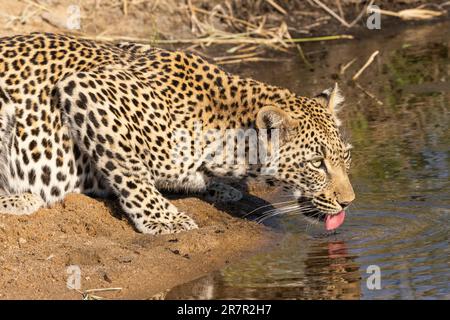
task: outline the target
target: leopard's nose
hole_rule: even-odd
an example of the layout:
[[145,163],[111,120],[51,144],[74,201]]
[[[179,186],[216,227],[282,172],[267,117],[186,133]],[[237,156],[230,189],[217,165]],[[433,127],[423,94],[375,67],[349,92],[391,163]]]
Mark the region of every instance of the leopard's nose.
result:
[[352,202],[339,202],[339,204],[342,208],[343,210],[347,208],[351,203]]

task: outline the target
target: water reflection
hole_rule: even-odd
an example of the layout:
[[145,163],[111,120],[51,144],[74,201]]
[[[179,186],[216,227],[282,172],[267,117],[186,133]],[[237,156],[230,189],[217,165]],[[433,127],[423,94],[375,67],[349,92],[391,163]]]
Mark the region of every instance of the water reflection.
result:
[[[328,241],[324,243],[316,244],[304,255],[292,252],[296,256],[292,256],[290,260],[286,260],[282,257],[272,257],[265,261],[259,261],[257,265],[247,265],[246,272],[242,273],[242,269],[230,270],[223,272],[216,272],[200,279],[174,288],[166,295],[165,299],[220,299],[224,298],[243,299],[247,298],[258,299],[354,299],[360,297],[360,283],[359,266],[355,261],[355,257],[348,252],[345,243],[341,241]],[[256,274],[261,278],[256,283],[254,278]],[[278,262],[274,262],[274,258],[278,259]]]
[[[363,41],[332,45],[319,56],[309,55],[309,59],[315,66],[314,72],[309,72],[298,61],[275,66],[278,72],[274,77],[274,66],[247,66],[233,71],[285,87],[306,96],[319,92],[337,79],[343,88],[347,102],[341,116],[354,146],[352,176],[357,198],[349,213],[348,218],[338,234],[328,237],[317,236],[318,231],[307,227],[306,223],[298,217],[277,217],[267,220],[269,224],[284,231],[286,236],[276,249],[231,266],[196,281],[174,288],[165,298],[208,298],[315,299],[448,299],[450,295],[449,223],[450,213],[450,110],[450,23],[444,23],[410,30],[394,31],[389,38],[382,34]],[[379,58],[363,75],[360,85],[378,98],[383,104],[379,104],[362,91],[347,81],[355,70],[348,69],[348,74],[339,74],[340,66],[356,57],[361,65],[374,50],[381,50]],[[371,290],[366,286],[367,268],[374,264],[381,268],[381,290]]]

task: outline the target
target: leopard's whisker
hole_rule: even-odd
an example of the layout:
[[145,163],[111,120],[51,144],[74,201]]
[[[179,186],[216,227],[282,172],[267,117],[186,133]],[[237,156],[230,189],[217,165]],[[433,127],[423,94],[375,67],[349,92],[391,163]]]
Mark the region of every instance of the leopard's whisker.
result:
[[[288,215],[292,213],[290,212],[278,212],[274,213],[270,215],[264,217],[256,221],[259,223],[261,223],[266,220],[272,218],[281,214],[286,215]],[[306,211],[305,213],[307,213]]]
[[298,205],[290,205],[292,206],[288,206],[281,208],[276,208],[269,210],[265,212],[256,219],[258,219],[267,215],[269,215],[273,213],[274,212],[283,212],[287,210],[292,210],[296,208],[297,208]]
[[259,210],[270,206],[274,206],[283,204],[292,203],[296,201],[297,200],[292,200],[288,201],[285,201],[274,203],[269,204],[261,206],[253,210],[248,213],[247,213],[243,216],[242,217],[244,218]]
[[270,214],[274,212],[284,212],[287,210],[296,210],[299,212],[307,211],[308,210],[315,207],[310,205],[306,206],[302,206],[298,204],[295,204],[295,205],[272,209],[265,212],[260,216],[259,215],[258,219],[265,216]]
[[313,208],[310,208],[306,210],[298,211],[294,211],[299,208],[288,208],[284,211],[273,212],[272,214],[268,214],[262,217],[259,217],[256,221],[260,223],[268,219],[282,214],[284,215],[288,215],[295,212],[296,214],[300,214],[312,212],[317,209]]
[[281,209],[277,209],[271,210],[267,212],[263,215],[255,219],[255,221],[260,222],[264,220],[268,217],[270,217],[273,215],[277,215],[281,214],[285,212],[288,212],[292,210],[295,210],[295,207],[286,207],[288,208]]

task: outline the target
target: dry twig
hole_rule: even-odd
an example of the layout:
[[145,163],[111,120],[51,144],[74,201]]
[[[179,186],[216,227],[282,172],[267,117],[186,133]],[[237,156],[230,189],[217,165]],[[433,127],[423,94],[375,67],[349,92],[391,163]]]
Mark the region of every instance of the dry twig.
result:
[[353,58],[353,59],[340,68],[340,74],[344,74],[347,69],[357,60],[357,58]]
[[375,57],[379,54],[379,52],[378,50],[373,53],[372,54],[364,65],[360,69],[352,78],[353,81],[356,81],[359,77],[369,65],[373,62]]
[[373,94],[368,91],[358,83],[356,83],[356,87],[360,89],[364,93],[376,102],[378,105],[382,106],[385,104],[380,100]]

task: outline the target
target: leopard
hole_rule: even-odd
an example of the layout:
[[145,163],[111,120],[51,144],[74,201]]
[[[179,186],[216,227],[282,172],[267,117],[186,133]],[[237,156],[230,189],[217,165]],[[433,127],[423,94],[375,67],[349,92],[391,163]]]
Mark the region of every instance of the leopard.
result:
[[[107,42],[70,35],[47,33],[33,33],[0,38],[0,214],[28,215],[63,200],[68,193],[81,193],[97,197],[116,196],[122,210],[136,231],[147,234],[169,234],[196,229],[199,225],[185,212],[181,212],[163,194],[165,190],[203,194],[218,202],[238,201],[242,196],[242,192],[222,180],[253,179],[271,186],[281,186],[299,206],[306,206],[305,216],[321,221],[339,215],[356,198],[348,176],[351,162],[350,145],[344,137],[337,114],[344,100],[337,85],[312,98],[301,96],[286,89],[229,73],[199,55],[188,51],[163,49],[144,44]],[[211,131],[223,133],[230,129],[266,133],[266,139],[257,139],[256,144],[269,155],[264,163],[247,161],[218,161],[222,145],[208,135]],[[180,131],[189,143],[180,153]],[[234,146],[228,154],[235,154],[238,146]],[[248,153],[250,144],[245,144],[244,151]],[[194,153],[189,146],[201,151]]]

